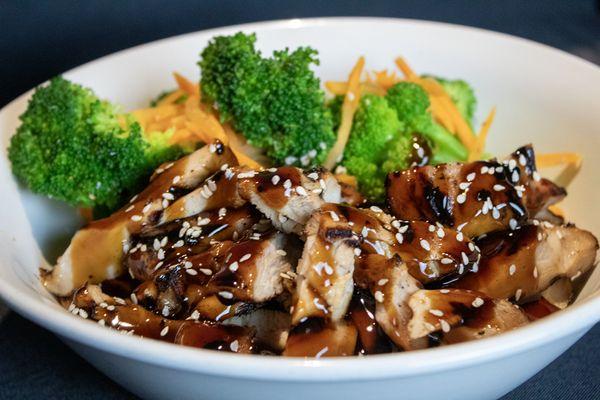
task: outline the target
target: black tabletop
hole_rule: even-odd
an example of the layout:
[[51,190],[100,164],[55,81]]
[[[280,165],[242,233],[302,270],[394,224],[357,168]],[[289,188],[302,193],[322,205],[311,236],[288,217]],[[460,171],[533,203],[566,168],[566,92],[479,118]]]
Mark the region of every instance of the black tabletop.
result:
[[[600,2],[593,0],[498,0],[474,1],[396,0],[344,1],[332,0],[316,2],[271,0],[245,1],[241,0],[165,1],[152,0],[140,1],[4,1],[0,2],[0,74],[1,78],[0,107],[30,88],[54,75],[83,63],[124,48],[172,35],[215,27],[262,20],[322,16],[377,16],[425,19],[470,25],[517,35],[555,46],[600,64]],[[50,333],[13,313],[5,317],[0,304],[0,399],[61,398],[125,399],[133,397],[88,365]],[[523,385],[507,395],[504,399],[600,399],[600,324],[556,361]]]

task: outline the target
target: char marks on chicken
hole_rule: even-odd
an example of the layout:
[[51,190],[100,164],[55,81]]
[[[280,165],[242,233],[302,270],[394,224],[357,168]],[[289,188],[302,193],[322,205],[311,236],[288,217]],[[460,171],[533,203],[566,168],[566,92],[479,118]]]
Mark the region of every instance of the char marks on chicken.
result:
[[121,332],[188,346],[229,352],[310,357],[364,355],[421,349],[432,346],[432,336],[441,345],[480,339],[516,328],[567,306],[576,295],[572,281],[587,273],[595,262],[599,241],[590,233],[565,223],[547,209],[567,195],[563,189],[537,174],[533,149],[526,145],[503,160],[421,166],[389,174],[387,182],[387,206],[367,204],[348,176],[335,175],[323,169],[303,170],[292,166],[255,170],[239,165],[229,148],[216,141],[177,161],[158,168],[147,188],[111,217],[91,223],[78,232],[54,269],[41,278],[48,289],[60,298],[67,311]]

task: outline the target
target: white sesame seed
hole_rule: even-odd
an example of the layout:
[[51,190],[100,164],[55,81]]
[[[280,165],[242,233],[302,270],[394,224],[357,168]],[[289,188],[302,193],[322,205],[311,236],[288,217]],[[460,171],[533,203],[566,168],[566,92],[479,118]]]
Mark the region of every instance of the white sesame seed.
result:
[[286,179],[283,184],[283,187],[287,189],[291,188],[292,187],[292,183],[290,179]]
[[97,321],[98,324],[102,326],[105,326],[106,323],[104,319],[101,319]]
[[320,358],[325,354],[326,354],[328,350],[328,346],[327,346],[323,348],[315,355],[315,358]]
[[356,257],[357,255],[357,257],[361,255],[361,249],[359,248],[354,248],[354,253]]
[[403,237],[402,233],[398,232],[395,236],[397,241],[398,241],[399,244],[402,244],[403,242]]
[[439,321],[441,325],[442,331],[446,333],[448,333],[449,332],[451,328],[447,321],[443,319],[440,319]]
[[142,220],[142,216],[138,215],[133,215],[132,217],[131,215],[131,220],[135,222],[138,222]]
[[379,213],[383,212],[384,211],[380,208],[376,206],[372,206],[371,205],[370,210],[374,212]]
[[234,341],[230,343],[230,347],[231,351],[236,352],[237,352],[239,348],[239,344],[238,340],[234,340]]
[[305,188],[301,186],[297,186],[296,188],[296,192],[300,195],[303,196],[307,196],[308,194]]
[[476,175],[475,172],[471,172],[473,173],[468,174],[466,178],[467,180],[467,181],[471,182],[475,179]]
[[540,174],[536,171],[533,172],[533,177],[534,181],[540,181],[541,179],[541,178]]
[[165,193],[163,193],[162,196],[164,199],[171,201],[175,199],[173,194],[168,192]]
[[447,294],[450,293],[450,290],[448,289],[441,289],[439,292],[443,294]]
[[436,309],[430,309],[429,311],[432,315],[440,317],[444,315],[443,311]]
[[519,301],[519,300],[521,297],[522,293],[522,289],[517,289],[515,295],[515,301]]
[[221,291],[217,293],[222,297],[226,299],[231,299],[233,298],[233,294],[231,292],[225,291]]
[[428,231],[430,232],[434,232],[436,230],[436,226],[434,225],[429,225],[428,227]]
[[163,209],[166,209],[169,205],[170,204],[168,200],[164,199],[163,199],[161,204]]
[[125,212],[129,212],[132,211],[135,207],[134,205],[130,205],[130,206],[126,208]]
[[166,326],[161,330],[160,335],[162,337],[166,336],[169,330],[169,326]]
[[466,254],[467,253],[461,252],[461,256],[462,258],[463,264],[467,265],[469,262],[469,260]]
[[500,184],[495,184],[493,187],[494,190],[497,191],[502,191],[506,189],[505,186],[504,186]]
[[234,272],[238,270],[239,266],[238,262],[236,261],[232,263],[228,267],[230,271]]
[[377,302],[383,302],[384,300],[384,294],[380,291],[379,290],[374,293],[374,296]]
[[511,230],[515,230],[517,227],[517,222],[516,220],[511,218],[509,221],[509,226]]
[[462,192],[464,193],[459,194],[456,199],[459,204],[462,204],[466,202],[466,193]]
[[533,272],[533,276],[534,278],[538,278],[538,271],[537,267],[534,267]]
[[207,276],[211,276],[212,274],[212,270],[204,268],[200,268],[199,271],[203,273],[203,274]]
[[445,257],[441,259],[441,263],[446,265],[454,263],[454,261],[452,259]]
[[384,286],[389,280],[386,278],[382,278],[384,279],[381,279],[376,283],[380,286]]
[[165,253],[163,249],[161,247],[158,252],[157,257],[159,260],[163,260],[165,257]]
[[473,307],[477,308],[483,305],[484,304],[484,300],[482,298],[478,297],[477,297],[473,300],[472,305]]
[[515,274],[516,270],[516,266],[515,264],[511,264],[509,267],[509,275],[511,276]]
[[188,269],[193,267],[193,263],[189,261],[185,261],[184,264],[183,263],[185,269]]
[[459,189],[464,190],[468,189],[471,183],[467,182],[461,182],[459,185]]
[[280,180],[280,179],[279,175],[274,175],[273,177],[272,175],[271,181],[273,185],[277,185]]
[[426,240],[422,239],[421,238],[420,243],[421,247],[427,251],[430,251],[431,248],[429,244]]
[[196,270],[192,269],[187,269],[184,271],[188,274],[192,276],[196,276],[198,274]]
[[136,295],[134,294],[136,293],[131,293],[130,298],[133,304],[138,304],[138,300]]
[[171,248],[178,248],[183,246],[184,245],[184,241],[183,240],[179,240],[171,246],[173,247]]

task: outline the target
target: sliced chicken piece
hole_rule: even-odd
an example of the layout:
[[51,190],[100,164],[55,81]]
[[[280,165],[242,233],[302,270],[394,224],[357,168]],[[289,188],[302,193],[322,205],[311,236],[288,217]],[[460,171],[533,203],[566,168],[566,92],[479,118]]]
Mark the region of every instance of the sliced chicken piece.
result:
[[527,317],[531,321],[543,318],[555,312],[560,311],[560,308],[551,303],[543,297],[542,297],[537,300],[524,304],[521,306]]
[[598,248],[598,241],[591,233],[569,225],[561,226],[554,226],[546,222],[525,226],[515,231],[489,235],[478,242],[482,252],[482,261],[478,272],[469,274],[455,284],[456,287],[481,291],[494,298],[513,298],[518,302],[528,301],[550,286],[552,282],[561,277],[571,278],[586,272],[593,266]]
[[291,327],[291,318],[289,313],[282,310],[274,309],[266,307],[254,307],[245,312],[239,312],[233,317],[224,321],[224,325],[231,326],[239,326],[253,328],[255,332],[255,339],[261,348],[267,349],[279,354],[284,349],[288,338],[288,334]]
[[424,220],[433,223],[437,222],[456,229],[468,237],[472,237],[522,224],[527,220],[527,212],[515,188],[511,184],[501,163],[480,161],[466,164],[453,163],[419,167],[399,172],[393,172],[388,176],[387,187],[388,202],[395,216],[403,220]]
[[208,322],[173,320],[163,318],[152,313],[137,305],[126,305],[124,306],[99,306],[95,308],[91,317],[99,323],[127,333],[188,346],[229,352],[248,353],[253,353],[253,337],[250,329],[236,326],[226,326]]
[[550,285],[548,288],[541,292],[541,297],[554,306],[559,309],[563,309],[567,307],[571,302],[573,298],[574,291],[572,282],[570,278],[560,278]]
[[313,215],[306,225],[306,240],[302,255],[297,267],[296,292],[292,315],[292,324],[296,325],[309,318],[323,318],[335,322],[339,321],[344,317],[353,292],[353,277],[355,258],[355,251],[359,244],[358,237],[347,223],[333,218],[329,212],[321,210]]
[[410,297],[409,303],[413,316],[408,325],[409,334],[411,338],[422,338],[434,332],[442,331],[444,335],[443,342],[448,343],[483,338],[524,325],[529,321],[522,310],[508,301],[491,299],[481,292],[457,289],[443,289],[439,290],[419,290]]
[[535,219],[551,217],[548,207],[561,201],[567,195],[566,190],[547,179],[541,178],[536,168],[535,155],[532,145],[527,145],[518,149],[507,158],[503,163],[505,167],[507,175],[512,185],[516,188],[523,199],[523,202],[529,213],[530,217]]
[[180,198],[163,211],[159,224],[165,224],[171,221],[197,215],[202,212],[210,211],[222,208],[235,208],[240,207],[246,202],[238,195],[238,171],[244,171],[245,167],[237,168],[228,167],[220,170],[205,180],[201,186],[188,194]]
[[314,357],[319,358],[324,357],[347,356],[353,355],[356,347],[357,337],[357,330],[353,325],[341,320],[337,322],[326,322],[322,319],[318,318],[310,318],[294,328],[290,333],[283,355],[294,357]]
[[341,199],[341,188],[331,173],[321,169],[316,169],[304,171],[294,167],[279,167],[260,172],[248,172],[237,175],[240,180],[240,195],[255,206],[272,221],[273,225],[278,229],[288,233],[295,233],[300,235],[303,231],[304,226],[312,214],[326,202],[339,203]]
[[422,288],[421,284],[410,274],[406,265],[398,256],[388,259],[376,254],[372,254],[363,257],[355,272],[356,284],[362,287],[368,287],[375,298],[376,306],[375,319],[390,339],[399,347],[405,350],[411,350],[424,348],[428,347],[428,340],[419,338],[415,339],[409,336],[408,325],[412,317],[412,312],[408,304],[409,297]]
[[131,200],[129,204],[107,218],[93,222],[76,233],[66,251],[59,259],[52,271],[42,276],[43,283],[50,292],[59,296],[65,296],[86,282],[98,283],[105,279],[115,278],[123,273],[121,258],[124,251],[128,251],[130,235],[139,232],[144,226],[156,224],[163,210],[175,196],[193,187],[218,169],[224,162],[236,166],[236,159],[232,152],[220,143],[216,142],[174,162],[161,166],[157,171],[147,188]]
[[394,348],[391,341],[381,328],[375,317],[376,310],[375,300],[370,291],[355,287],[354,293],[349,308],[348,315],[352,323],[357,329],[359,344],[358,354],[364,355],[386,353],[392,352]]
[[149,278],[159,263],[170,264],[174,260],[200,253],[208,250],[215,241],[237,240],[248,230],[259,221],[259,214],[250,206],[244,206],[237,209],[228,209],[224,208],[198,214],[197,216],[175,221],[145,230],[131,240],[131,247],[123,260],[124,265],[134,279],[145,280]]
[[467,272],[478,268],[479,253],[477,247],[461,233],[440,224],[433,225],[423,221],[413,221],[409,222],[396,220],[377,207],[362,209],[332,204],[325,204],[320,211],[329,213],[332,219],[348,225],[358,237],[361,244],[361,253],[368,254],[378,254],[389,258],[396,254],[400,255],[407,264],[411,274],[423,284],[435,284],[439,285],[456,279]]
[[284,289],[283,276],[292,270],[292,261],[287,255],[286,249],[288,240],[285,234],[276,232],[265,236],[260,240],[249,239],[235,244],[230,250],[221,269],[210,278],[208,285],[211,289],[217,291],[219,296],[227,300],[234,298],[238,300],[258,303],[267,301],[282,293]]

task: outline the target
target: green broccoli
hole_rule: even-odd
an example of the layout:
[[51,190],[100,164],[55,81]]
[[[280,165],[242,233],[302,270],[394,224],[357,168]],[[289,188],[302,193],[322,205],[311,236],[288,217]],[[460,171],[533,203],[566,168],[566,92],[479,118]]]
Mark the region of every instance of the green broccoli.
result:
[[456,137],[434,121],[431,115],[428,111],[430,104],[427,93],[418,84],[406,82],[400,82],[389,89],[385,97],[392,108],[397,112],[399,120],[403,123],[409,133],[417,133],[428,139],[429,143],[433,151],[432,163],[436,163],[454,160],[464,160],[468,157],[468,152],[462,143]]
[[244,135],[250,144],[263,148],[276,164],[297,164],[305,166],[322,163],[335,139],[331,114],[325,105],[323,92],[320,88],[320,82],[311,69],[312,65],[318,64],[317,52],[310,48],[299,48],[292,52],[286,50],[274,52],[272,58],[264,58],[255,47],[256,36],[240,33],[234,35],[215,37],[202,52],[200,61],[202,98],[218,109],[222,121],[231,121],[235,129]]
[[396,111],[389,106],[385,98],[370,94],[361,97],[360,104],[354,117],[352,129],[344,153],[342,164],[350,174],[356,177],[358,182],[360,191],[368,198],[373,201],[381,201],[385,194],[385,180],[388,172],[392,170],[406,168],[410,166],[412,155],[411,134],[403,133],[406,127],[398,118]]
[[121,204],[125,197],[136,192],[147,183],[147,179],[155,167],[162,162],[178,158],[182,153],[180,148],[168,144],[169,132],[145,134],[132,116],[119,114],[117,108],[109,102],[98,99],[93,91],[56,76],[48,85],[37,88],[29,102],[28,108],[20,117],[22,123],[12,138],[8,152],[14,174],[34,192],[67,202],[75,206],[90,207],[105,210],[113,210]]

